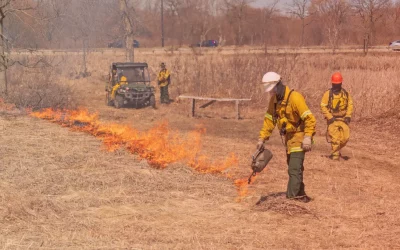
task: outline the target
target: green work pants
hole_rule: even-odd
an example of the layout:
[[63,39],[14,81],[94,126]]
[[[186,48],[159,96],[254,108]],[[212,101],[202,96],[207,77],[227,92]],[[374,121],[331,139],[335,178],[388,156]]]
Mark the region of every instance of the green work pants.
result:
[[304,168],[303,164],[305,156],[305,152],[294,152],[287,155],[288,173],[289,177],[289,181],[288,181],[286,197],[289,198],[293,198],[298,196],[302,196],[306,195],[305,192],[305,186],[303,182],[303,174]]
[[160,87],[160,102],[163,103],[169,103],[170,99],[169,100],[168,85],[167,85],[163,87]]

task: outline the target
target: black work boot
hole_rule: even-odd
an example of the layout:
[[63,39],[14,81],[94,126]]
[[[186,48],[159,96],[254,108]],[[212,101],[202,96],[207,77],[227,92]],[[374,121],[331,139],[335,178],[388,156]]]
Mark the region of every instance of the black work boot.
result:
[[334,155],[330,155],[328,158],[334,161],[340,161],[340,156]]
[[298,196],[293,198],[293,200],[301,202],[306,203],[310,202],[312,199],[306,195],[302,195],[304,196]]

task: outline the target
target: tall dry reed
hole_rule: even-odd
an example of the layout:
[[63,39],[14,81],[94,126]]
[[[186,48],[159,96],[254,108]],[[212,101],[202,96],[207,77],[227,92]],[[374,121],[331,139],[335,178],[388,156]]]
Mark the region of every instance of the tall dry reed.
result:
[[[165,62],[172,74],[171,96],[176,97],[182,94],[215,97],[252,98],[252,102],[247,105],[254,109],[265,108],[268,96],[261,92],[259,84],[264,73],[268,71],[276,71],[282,75],[285,84],[303,93],[312,109],[317,111],[323,92],[330,88],[330,76],[335,71],[340,71],[344,77],[343,87],[347,89],[353,96],[355,104],[355,118],[372,117],[396,108],[395,101],[399,98],[400,88],[400,58],[397,53],[378,54],[365,56],[356,53],[350,54],[273,54],[264,55],[242,54],[222,55],[218,53],[203,55],[198,53],[184,54],[167,52],[160,54],[145,55],[137,51],[135,60],[148,63],[154,85],[160,62]],[[88,63],[87,67],[92,76],[93,81],[97,80],[106,81],[110,63],[118,61],[124,61],[124,55],[122,50],[102,52],[89,52],[87,59]],[[59,62],[54,68],[54,72],[61,76],[74,79],[79,76],[83,61],[80,54],[66,54],[61,56],[50,56],[54,62]]]

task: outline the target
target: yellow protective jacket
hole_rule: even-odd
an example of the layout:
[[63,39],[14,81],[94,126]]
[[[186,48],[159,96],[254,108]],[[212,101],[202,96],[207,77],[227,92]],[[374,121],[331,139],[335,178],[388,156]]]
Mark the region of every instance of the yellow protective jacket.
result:
[[127,79],[125,76],[121,76],[120,81],[121,82],[118,82],[113,86],[111,94],[111,99],[115,99],[116,93],[119,87],[122,85],[128,84]]
[[336,118],[340,118],[351,117],[353,112],[353,101],[351,96],[346,90],[342,88],[341,92],[339,94],[335,94],[330,90],[329,90],[325,92],[321,101],[321,110],[326,119],[328,120],[334,117]]
[[263,126],[260,132],[260,139],[268,140],[271,135],[274,128],[277,124],[279,131],[286,123],[286,129],[285,142],[287,149],[287,153],[299,152],[303,151],[301,145],[305,135],[311,137],[315,134],[316,120],[306,103],[304,97],[298,92],[292,91],[286,86],[284,98],[281,102],[277,102],[276,96],[271,99],[266,114],[265,114]]
[[170,84],[170,72],[166,69],[162,70],[161,70],[158,75],[158,84],[161,88],[162,87],[166,86]]

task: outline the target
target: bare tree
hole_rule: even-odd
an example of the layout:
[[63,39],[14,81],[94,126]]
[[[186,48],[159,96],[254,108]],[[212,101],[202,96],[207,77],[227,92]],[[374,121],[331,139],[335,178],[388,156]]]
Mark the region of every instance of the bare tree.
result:
[[168,0],[166,1],[168,20],[167,24],[169,24],[167,28],[169,38],[175,37],[176,41],[177,39],[180,47],[184,42],[188,40],[193,43],[193,42],[197,42],[202,33],[207,33],[207,27],[210,20],[208,19],[209,15],[208,9],[211,7],[207,4],[210,0],[188,0],[184,1],[180,0]]
[[[261,45],[267,53],[268,45],[316,45],[329,44],[334,50],[341,44],[358,44],[362,33],[366,37],[370,36],[372,43],[395,39],[399,31],[400,12],[397,4],[400,0],[287,0],[286,15],[280,12],[275,0],[265,0],[270,6],[261,8],[251,4],[254,0],[164,0],[165,12],[165,37],[169,44],[182,46],[208,39],[218,39],[220,44],[253,45]],[[156,46],[160,33],[160,0],[8,0],[0,0],[0,8],[5,11],[0,18],[3,22],[2,41],[6,46],[2,46],[3,51],[0,55],[6,53],[7,46],[32,49],[39,48],[82,48],[84,62],[91,48],[105,46],[111,42],[119,42],[124,39],[124,45],[128,47],[128,61],[132,60],[134,53],[131,40],[137,36],[143,46]],[[36,23],[30,16],[42,16],[50,14],[51,18]],[[82,73],[88,72],[83,62]],[[3,57],[2,68],[6,64]],[[40,3],[40,8],[30,9],[36,7]]]
[[214,22],[214,18],[212,12],[212,8],[215,4],[215,0],[201,0],[203,1],[199,1],[199,9],[198,7],[200,18],[199,16],[200,23],[199,28],[200,26],[200,41],[202,41],[206,40],[206,37],[209,32],[216,27],[216,23]]
[[4,31],[5,27],[5,21],[8,16],[13,16],[18,18],[23,23],[21,16],[27,16],[32,17],[32,13],[30,13],[40,2],[35,5],[31,3],[26,1],[6,0],[0,0],[0,91],[2,87],[2,91],[7,96],[8,92],[7,69],[11,66],[17,62],[11,60],[8,56],[7,50],[11,45]]
[[292,0],[290,4],[288,6],[288,13],[300,19],[301,21],[301,33],[300,46],[304,46],[304,35],[306,26],[310,24],[310,22],[306,22],[306,20],[310,15],[309,9],[310,1],[311,0]]
[[254,0],[224,0],[224,3],[226,11],[227,16],[232,26],[235,26],[235,44],[238,45],[242,45],[243,43],[243,26],[246,19],[246,11],[249,7],[250,3],[254,3]]
[[346,22],[347,16],[348,18],[350,8],[348,4],[345,0],[320,0],[313,3],[315,10],[319,15],[320,20],[324,24],[328,39],[334,54],[338,47],[340,38],[341,38],[341,33],[343,29]]
[[129,14],[129,10],[127,0],[119,0],[119,5],[124,25],[125,34],[124,35],[125,39],[126,55],[126,61],[129,62],[134,62],[134,49],[133,45],[134,37],[134,26]]
[[[393,18],[394,16],[393,24],[395,25],[391,26],[395,28],[394,32],[400,33],[400,27],[399,29],[400,25],[398,23],[400,20],[400,1],[398,0],[397,0],[394,7],[393,11],[394,13]],[[397,27],[397,31],[396,29]]]
[[41,33],[43,38],[49,43],[49,47],[52,48],[54,43],[61,40],[62,36],[63,29],[66,16],[66,13],[69,8],[70,2],[57,0],[47,0],[45,5],[41,5],[41,9],[36,10],[49,18],[44,19],[41,26],[38,31]]
[[270,36],[269,34],[271,26],[270,24],[272,19],[274,15],[278,10],[277,7],[276,7],[279,1],[280,0],[275,0],[270,6],[263,8],[263,12],[262,10],[263,16],[263,30],[262,28],[263,37],[264,53],[267,54],[268,52],[268,40]]
[[365,46],[367,49],[370,43],[375,43],[376,33],[376,23],[386,14],[388,9],[391,5],[391,0],[351,0],[351,3],[354,10],[360,18],[362,22],[364,32]]
[[400,19],[400,1],[398,0],[397,0],[395,4],[395,8],[394,6],[395,11],[396,21]]
[[99,4],[96,0],[81,0],[78,2],[72,0],[71,5],[68,10],[69,14],[66,14],[64,25],[68,26],[69,30],[65,30],[66,34],[70,34],[70,37],[76,42],[80,41],[82,50],[82,71],[78,73],[82,77],[87,77],[91,75],[87,68],[87,55],[89,51],[89,43],[90,39],[94,36],[95,32],[94,31],[96,27],[96,14],[94,7]]

